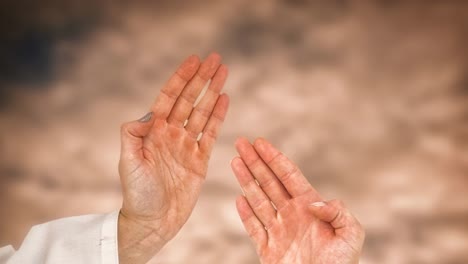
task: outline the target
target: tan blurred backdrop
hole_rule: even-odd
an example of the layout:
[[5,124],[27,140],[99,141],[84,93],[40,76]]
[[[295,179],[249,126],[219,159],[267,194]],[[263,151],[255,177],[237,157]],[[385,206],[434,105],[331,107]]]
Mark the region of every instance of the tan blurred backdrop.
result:
[[89,213],[108,212],[119,208],[121,200],[117,166],[119,150],[119,124],[143,116],[161,87],[182,59],[191,54],[205,56],[212,50],[220,52],[230,69],[230,77],[225,89],[231,97],[231,108],[211,161],[206,184],[191,218],[176,238],[151,263],[257,263],[254,250],[237,216],[234,199],[240,192],[228,163],[235,154],[233,143],[236,137],[244,135],[252,139],[260,135],[270,140],[300,165],[310,181],[326,198],[342,198],[366,227],[367,236],[362,263],[468,263],[468,1],[285,1],[257,0],[215,1],[5,1],[1,3],[0,94],[0,245],[12,244],[18,246],[31,226],[60,217]]

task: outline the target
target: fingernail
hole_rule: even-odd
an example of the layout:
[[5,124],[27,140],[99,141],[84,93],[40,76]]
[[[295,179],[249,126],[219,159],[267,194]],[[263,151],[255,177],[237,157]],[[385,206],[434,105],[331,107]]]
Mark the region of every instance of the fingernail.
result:
[[137,120],[140,122],[147,122],[151,120],[153,113],[154,112],[148,112],[146,115],[139,119]]
[[326,203],[322,201],[318,202],[315,202],[310,205],[317,207],[321,207],[326,206]]

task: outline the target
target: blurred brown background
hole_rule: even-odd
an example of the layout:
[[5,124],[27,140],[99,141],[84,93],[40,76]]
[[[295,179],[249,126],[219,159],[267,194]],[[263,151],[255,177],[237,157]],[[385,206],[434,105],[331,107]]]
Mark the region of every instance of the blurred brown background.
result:
[[230,78],[225,89],[231,96],[232,106],[211,162],[205,189],[190,220],[177,237],[154,259],[154,263],[257,263],[254,251],[237,216],[233,199],[240,191],[229,168],[229,161],[235,154],[233,143],[237,136],[263,136],[272,141],[300,165],[312,184],[328,198],[342,198],[366,227],[367,237],[362,263],[468,263],[468,1],[308,1],[304,0],[210,1],[8,1],[0,3],[0,245],[13,244],[18,247],[30,226],[60,217],[117,210],[121,201],[117,170],[120,123],[142,117],[161,87],[183,58],[193,53],[205,56],[212,50],[220,52],[230,69]]

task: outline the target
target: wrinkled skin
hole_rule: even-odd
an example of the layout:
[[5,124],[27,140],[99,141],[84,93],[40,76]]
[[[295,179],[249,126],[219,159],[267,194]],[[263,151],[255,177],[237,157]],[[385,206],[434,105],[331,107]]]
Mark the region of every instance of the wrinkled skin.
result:
[[294,164],[264,139],[257,139],[252,146],[245,138],[241,138],[235,143],[240,156],[233,159],[231,165],[245,195],[237,198],[237,208],[242,221],[251,239],[254,243],[261,263],[358,263],[364,239],[364,231],[359,223],[344,206],[340,201],[335,200],[324,202],[318,193],[310,184],[295,164]]
[[[122,144],[119,168],[123,191],[123,203],[119,217],[119,255],[120,263],[145,263],[176,235],[189,217],[198,199],[201,187],[205,179],[210,155],[228,108],[228,96],[220,93],[227,76],[227,67],[221,64],[221,57],[214,53],[201,63],[197,56],[191,56],[183,63],[161,91],[149,113],[139,120],[123,124],[121,131]],[[209,80],[211,81],[206,93],[198,104],[194,107],[195,100]]]
[[[220,55],[213,53],[201,64],[197,56],[191,56],[183,63],[161,91],[149,113],[139,120],[122,124],[122,144],[119,168],[123,191],[123,203],[119,216],[118,227],[119,263],[145,263],[178,233],[189,217],[197,200],[206,175],[210,154],[228,109],[229,97],[220,93],[227,76],[227,68],[220,63]],[[241,138],[235,143],[240,156],[232,160],[232,167],[245,194],[237,198],[237,209],[246,229],[254,243],[262,263],[358,263],[365,233],[359,223],[338,200],[323,202],[320,196],[308,182],[296,166],[264,139],[258,139],[253,145]],[[195,101],[208,80],[212,80],[206,93],[194,108]]]

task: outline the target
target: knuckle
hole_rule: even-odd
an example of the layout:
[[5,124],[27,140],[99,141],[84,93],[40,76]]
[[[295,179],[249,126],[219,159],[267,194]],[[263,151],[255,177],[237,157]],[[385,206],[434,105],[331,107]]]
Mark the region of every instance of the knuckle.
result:
[[284,159],[284,155],[282,153],[278,153],[277,155],[273,157],[270,161],[267,162],[268,165],[272,165],[277,162],[281,162],[281,159]]
[[252,207],[256,209],[260,209],[264,207],[265,205],[266,200],[264,199],[254,199],[252,202]]
[[267,231],[271,229],[274,225],[275,222],[274,219],[272,219],[270,220],[264,224],[264,229]]
[[262,162],[260,158],[258,156],[254,159],[256,160],[250,161],[247,165],[252,171],[254,170],[256,171],[261,165]]
[[208,130],[202,133],[205,135],[212,138],[212,139],[216,139],[217,137],[216,131],[215,133],[214,131],[210,129],[211,130]]
[[175,73],[176,77],[177,76],[184,81],[187,82],[189,81],[191,76],[190,76],[191,74],[190,73],[180,69],[178,69]]
[[262,189],[266,189],[274,186],[272,185],[276,182],[275,179],[271,178],[268,178],[259,183],[259,185]]
[[121,124],[120,129],[122,135],[127,134],[130,126],[130,123],[128,122],[126,123]]
[[225,116],[221,115],[215,111],[211,116],[213,118],[219,122],[224,122],[225,118]]
[[168,122],[177,127],[182,127],[185,121],[184,117],[179,113],[174,113],[176,114],[171,114],[168,118]]
[[210,74],[208,70],[200,69],[201,70],[196,73],[197,79],[198,77],[201,81],[206,83],[211,78]]
[[208,119],[211,115],[212,112],[210,110],[200,107],[196,107],[195,110],[200,115],[206,119]]
[[275,204],[277,212],[280,214],[278,215],[285,215],[289,214],[289,213],[291,209],[289,199],[278,204]]
[[294,166],[293,168],[285,173],[279,177],[282,182],[288,182],[299,170],[297,166]]
[[190,137],[194,139],[198,139],[199,133],[197,132],[193,129],[187,129],[187,131],[186,129],[187,133],[189,136]]
[[173,100],[176,100],[178,96],[178,95],[171,91],[167,89],[162,89],[160,93]]
[[187,92],[186,93],[182,93],[180,96],[180,98],[187,102],[189,104],[193,104],[193,102],[195,102],[197,98],[197,96],[191,93]]
[[342,210],[338,210],[338,211],[334,217],[330,222],[334,225],[335,228],[341,228],[345,226],[345,222],[344,213]]
[[256,236],[260,233],[261,229],[257,228],[254,228],[250,229],[249,233],[249,237],[253,238],[258,237]]

